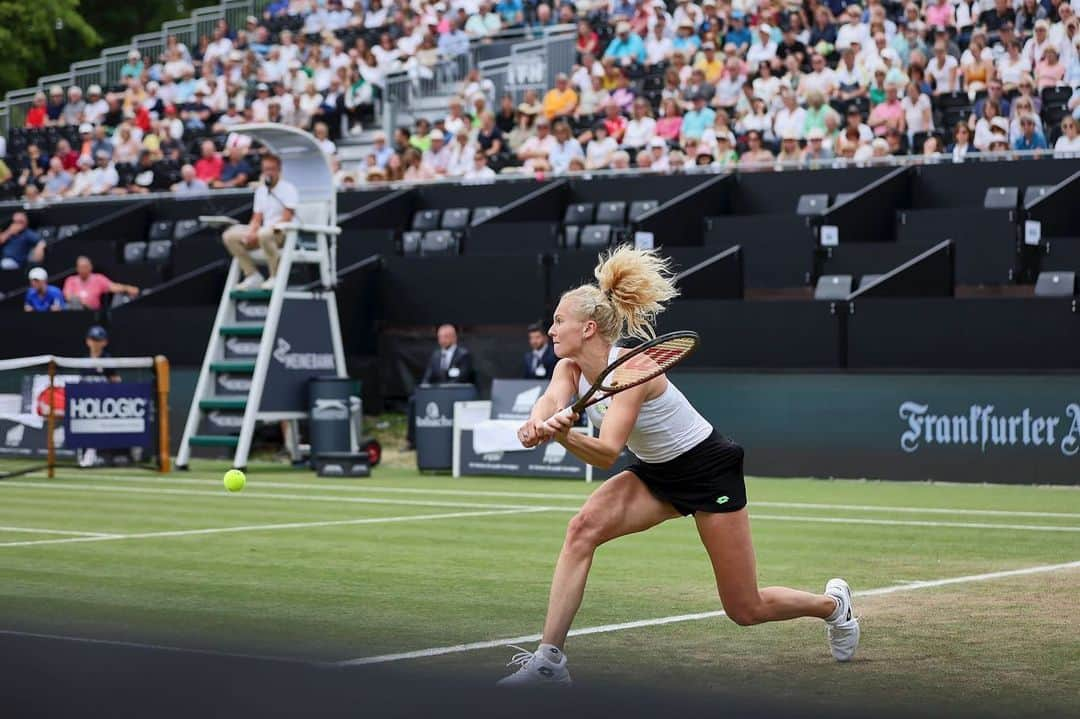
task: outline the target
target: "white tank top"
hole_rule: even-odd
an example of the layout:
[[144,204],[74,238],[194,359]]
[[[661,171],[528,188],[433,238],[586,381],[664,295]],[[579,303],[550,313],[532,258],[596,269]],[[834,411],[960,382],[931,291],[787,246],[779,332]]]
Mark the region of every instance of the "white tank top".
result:
[[[648,400],[642,404],[636,421],[628,437],[627,446],[641,461],[649,463],[662,463],[678,457],[710,436],[713,431],[712,425],[700,415],[675,385],[669,379],[667,389],[658,397]],[[585,410],[595,427],[600,427],[610,404],[610,399],[604,399]],[[582,373],[579,377],[579,396],[583,396],[591,386]],[[620,353],[620,348],[613,346],[609,355],[609,363],[614,362]]]

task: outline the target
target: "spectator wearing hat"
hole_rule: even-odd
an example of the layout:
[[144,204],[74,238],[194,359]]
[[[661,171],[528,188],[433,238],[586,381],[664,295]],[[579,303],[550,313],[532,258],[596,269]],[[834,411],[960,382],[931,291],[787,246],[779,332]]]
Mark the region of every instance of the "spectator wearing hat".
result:
[[58,287],[48,284],[48,276],[46,270],[41,267],[35,267],[29,271],[28,278],[30,285],[25,295],[23,308],[25,312],[37,312],[60,311],[66,309],[66,304],[62,292]]
[[1013,149],[1026,151],[1047,149],[1048,147],[1046,139],[1038,129],[1036,123],[1036,117],[1032,114],[1026,114],[1020,117],[1020,124],[1021,132],[1019,137],[1017,137],[1013,144]]
[[781,137],[780,151],[777,155],[776,159],[781,162],[795,163],[799,162],[804,158],[800,147],[798,137],[791,129],[786,134]]
[[470,130],[466,127],[458,127],[453,139],[449,144],[447,151],[448,155],[446,174],[452,177],[461,177],[472,168],[475,155],[477,151],[477,145],[470,140]]
[[393,150],[388,144],[385,132],[381,131],[375,131],[373,138],[373,142],[372,153],[375,157],[375,164],[381,168],[385,168],[390,156],[394,154]]
[[664,15],[659,15],[645,38],[646,60],[646,66],[651,67],[667,61],[674,48]]
[[737,54],[744,56],[749,49],[751,45],[753,38],[752,34],[746,24],[746,16],[744,12],[740,10],[735,10],[731,12],[730,26],[724,37],[725,46],[729,44],[733,45]]
[[121,80],[128,78],[140,78],[144,70],[145,66],[142,60],[140,52],[136,49],[132,49],[128,53],[126,62],[121,66],[120,73]]
[[578,94],[569,85],[569,77],[564,73],[557,73],[555,80],[555,86],[545,94],[542,105],[544,116],[550,121],[572,115],[578,103]]
[[45,242],[36,231],[30,228],[28,217],[24,211],[16,211],[12,216],[11,222],[5,230],[0,233],[0,269],[9,270],[20,269],[31,263],[37,264],[44,261]]
[[646,156],[649,158],[649,168],[656,172],[667,172],[670,168],[668,147],[663,138],[657,137],[653,137],[648,143],[647,147],[639,153],[639,158]]
[[616,36],[609,44],[604,53],[605,58],[613,58],[624,67],[639,65],[643,66],[647,59],[646,49],[641,37],[631,32],[630,23],[621,19],[616,25]]
[[711,128],[716,118],[716,111],[705,105],[706,99],[703,94],[698,93],[692,96],[692,109],[684,114],[681,130],[681,144],[685,144],[687,139],[691,138],[700,140],[702,135],[706,128]]
[[445,175],[449,166],[450,154],[446,137],[442,131],[436,128],[430,132],[430,145],[428,150],[424,151],[422,155],[423,163],[428,167],[437,175]]
[[701,47],[701,40],[694,32],[694,24],[688,19],[677,21],[676,33],[672,40],[672,47],[671,54],[680,53],[684,59],[693,57]]
[[715,44],[711,41],[707,41],[702,46],[702,51],[693,65],[693,70],[700,70],[702,74],[701,77],[704,81],[712,85],[716,85],[721,79],[724,73],[725,67],[723,59],[717,54]]
[[106,114],[109,110],[108,102],[104,99],[101,88],[97,83],[87,88],[87,100],[83,115],[84,120],[96,125],[102,123]]
[[1054,46],[1049,36],[1050,23],[1045,19],[1036,21],[1033,35],[1025,44],[1022,53],[1032,66],[1034,67],[1043,59],[1043,55],[1047,48]]
[[804,162],[816,162],[828,160],[833,158],[833,152],[824,144],[825,134],[821,129],[813,129],[807,135],[807,143],[802,154],[802,158]]
[[64,106],[63,111],[61,115],[60,122],[66,125],[77,126],[86,121],[84,116],[86,105],[81,88],[77,86],[73,85],[68,88],[67,95],[67,101]]
[[139,289],[135,286],[114,282],[103,274],[94,272],[92,263],[88,257],[80,256],[76,261],[76,273],[67,277],[63,286],[63,296],[71,309],[86,309],[96,311],[102,309],[102,297],[106,294],[124,294],[132,298],[139,294]]
[[766,23],[761,23],[757,28],[757,35],[759,42],[751,45],[746,54],[746,60],[751,67],[757,67],[762,63],[772,62],[777,57],[778,45],[772,38],[773,29],[772,26]]

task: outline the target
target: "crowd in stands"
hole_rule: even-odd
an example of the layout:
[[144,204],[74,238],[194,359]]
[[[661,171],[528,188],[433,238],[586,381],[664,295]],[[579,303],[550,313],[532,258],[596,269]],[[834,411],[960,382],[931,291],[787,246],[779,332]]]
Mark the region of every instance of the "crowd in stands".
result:
[[13,132],[0,165],[0,190],[32,200],[169,190],[188,193],[243,186],[256,178],[251,150],[228,131],[241,122],[280,122],[309,130],[335,163],[336,142],[367,124],[389,73],[404,71],[414,78],[431,77],[440,61],[467,53],[471,44],[508,28],[539,29],[561,23],[576,23],[577,64],[552,87],[526,91],[520,98],[496,97],[494,83],[472,70],[443,118],[396,129],[392,138],[379,133],[359,169],[336,169],[339,186],[445,177],[482,180],[500,172],[561,173],[608,168],[676,172],[699,166],[759,168],[911,154],[960,160],[972,153],[1038,149],[1059,155],[1080,152],[1080,17],[1080,0],[866,0],[854,5],[841,0],[542,0],[278,0],[239,29],[222,22],[194,48],[170,38],[160,58],[131,52],[116,87],[53,87],[35,98],[23,128]]

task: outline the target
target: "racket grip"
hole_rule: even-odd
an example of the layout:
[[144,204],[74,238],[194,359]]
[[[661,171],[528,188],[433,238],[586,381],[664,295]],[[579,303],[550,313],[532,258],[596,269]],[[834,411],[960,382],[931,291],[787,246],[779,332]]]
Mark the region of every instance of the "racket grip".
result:
[[572,417],[574,413],[573,410],[573,406],[569,406],[557,412],[546,420],[544,424],[548,426],[552,430],[554,429],[550,424],[552,420],[559,416],[568,417]]

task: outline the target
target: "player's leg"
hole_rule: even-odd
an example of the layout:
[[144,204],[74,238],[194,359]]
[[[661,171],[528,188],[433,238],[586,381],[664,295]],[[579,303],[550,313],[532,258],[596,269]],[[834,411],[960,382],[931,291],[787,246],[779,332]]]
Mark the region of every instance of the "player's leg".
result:
[[829,621],[829,639],[834,656],[843,662],[851,658],[858,643],[858,623],[852,612],[850,592],[844,580],[830,580],[824,595],[783,587],[758,588],[755,557],[746,507],[734,512],[720,513],[696,512],[695,519],[699,534],[712,563],[720,599],[729,618],[743,626],[802,617],[816,617]]
[[581,604],[588,574],[596,548],[603,543],[624,535],[639,532],[680,515],[671,505],[656,499],[632,472],[621,472],[593,493],[582,508],[570,521],[554,574],[541,644],[536,652],[522,651],[510,663],[520,665],[518,671],[498,682],[503,686],[534,685],[570,685],[566,658],[562,648],[574,617]]
[[587,501],[575,516],[570,520],[552,581],[547,615],[543,633],[543,642],[562,648],[574,616],[579,608],[583,597],[587,577],[595,551],[600,545],[618,537],[643,531],[662,522],[681,515],[671,505],[654,497],[637,476],[630,472],[622,472],[604,483]]

